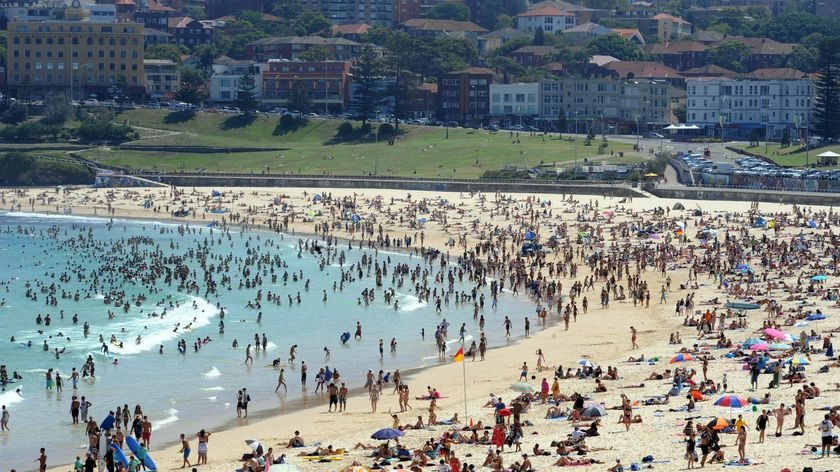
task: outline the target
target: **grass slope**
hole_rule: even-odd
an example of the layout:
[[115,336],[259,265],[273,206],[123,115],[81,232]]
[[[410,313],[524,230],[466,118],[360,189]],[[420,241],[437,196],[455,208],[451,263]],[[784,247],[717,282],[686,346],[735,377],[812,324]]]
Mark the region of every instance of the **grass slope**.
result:
[[[187,121],[173,120],[168,113],[155,110],[133,110],[120,115],[119,120],[140,127],[169,130],[177,133],[138,141],[132,144],[146,145],[229,146],[280,148],[284,150],[246,153],[210,154],[108,150],[102,148],[84,152],[81,156],[111,165],[166,171],[178,170],[182,163],[185,171],[200,169],[208,171],[259,173],[267,168],[273,173],[364,175],[368,174],[452,178],[477,178],[486,170],[496,170],[511,166],[521,168],[542,163],[563,165],[575,160],[575,143],[555,138],[532,137],[522,132],[519,143],[514,143],[507,132],[492,134],[485,131],[462,129],[450,129],[448,139],[444,128],[415,126],[404,126],[405,131],[394,144],[368,142],[330,145],[340,121],[332,120],[312,120],[305,127],[284,135],[277,134],[277,117],[257,117],[248,125],[238,122],[243,118],[221,114],[199,114]],[[618,158],[597,154],[597,139],[588,147],[579,139],[577,145],[577,156],[580,162],[585,158],[590,162],[619,162]],[[642,157],[633,154],[629,145],[610,142],[610,150],[626,152],[622,162],[638,162]]]

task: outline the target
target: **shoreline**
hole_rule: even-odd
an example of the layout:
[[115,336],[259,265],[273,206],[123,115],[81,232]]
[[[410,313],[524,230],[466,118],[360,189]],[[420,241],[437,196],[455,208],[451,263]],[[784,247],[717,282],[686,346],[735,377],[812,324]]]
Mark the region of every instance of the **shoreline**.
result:
[[[592,359],[593,363],[612,363],[622,369],[622,384],[643,380],[647,372],[640,372],[651,364],[644,363],[638,367],[623,362],[629,352],[663,356],[676,348],[667,344],[667,334],[676,331],[688,338],[695,330],[682,324],[682,317],[673,316],[673,302],[662,305],[656,301],[648,309],[636,308],[616,300],[614,306],[604,311],[592,305],[587,315],[582,315],[566,335],[559,321],[544,328],[538,323],[533,323],[531,336],[517,338],[514,342],[488,349],[488,361],[471,363],[468,358],[462,367],[449,362],[423,368],[404,377],[414,395],[421,394],[426,385],[434,386],[444,394],[451,393],[450,399],[441,401],[441,418],[447,418],[453,413],[463,414],[465,400],[470,417],[488,422],[489,409],[481,409],[487,394],[494,392],[509,398],[511,391],[508,385],[514,381],[523,359],[531,365],[537,348],[546,352],[549,366],[575,367],[577,359]],[[383,411],[394,402],[389,391],[384,390],[380,405],[383,414],[370,414],[366,396],[353,395],[348,400],[348,413],[327,414],[320,403],[296,411],[275,413],[240,426],[236,419],[224,423],[233,425],[214,434],[210,447],[209,466],[198,467],[199,471],[230,472],[240,454],[248,450],[242,440],[253,437],[260,439],[267,448],[285,442],[298,428],[308,444],[317,441],[347,448],[357,441],[370,442],[367,438],[372,430],[389,426],[391,421]],[[674,441],[652,439],[657,430],[661,429],[664,420],[648,414],[645,418],[646,424],[639,426],[641,447],[654,450],[657,457],[682,457],[681,453],[673,455]],[[615,443],[616,451],[594,457],[609,461],[619,456],[625,464],[637,459],[635,450],[622,443],[623,435],[612,438],[615,416],[608,416],[605,437],[592,440],[597,446]],[[162,471],[181,466],[177,445],[151,451]],[[360,456],[354,453],[347,456],[344,462],[332,464],[309,463],[292,455],[286,458],[302,470],[336,470],[346,465],[346,461]],[[536,439],[545,445],[569,431],[558,429],[570,423],[564,422],[540,422],[542,439]],[[591,382],[572,380],[562,383],[564,393],[575,391],[591,394]],[[671,206],[676,200],[646,199],[651,201],[628,206],[639,212],[657,206]],[[746,202],[727,202],[727,207],[705,205],[711,212],[722,213],[728,208],[737,208],[736,212],[747,213]],[[629,328],[632,324],[638,328],[641,350],[631,352],[629,348]],[[698,292],[698,299],[704,300],[711,296],[720,296],[718,291],[704,279]],[[648,270],[642,274],[655,290],[663,281],[658,272]],[[407,433],[406,438],[412,442],[440,434],[422,431]],[[435,245],[430,235],[425,245],[429,247],[445,247],[439,243],[450,233],[444,228]],[[295,222],[293,235],[297,237],[320,237],[314,234],[302,235],[301,229],[307,222]],[[676,286],[685,281],[685,270],[670,273]],[[468,398],[463,399],[462,368],[467,370]],[[626,390],[631,396],[653,392],[650,381],[643,391]],[[700,408],[703,414],[717,414],[718,410],[708,403]],[[730,385],[743,386],[740,374],[731,374]],[[765,205],[777,211],[789,211],[791,205]],[[180,224],[199,224],[202,220],[168,220]],[[440,191],[424,194],[448,196],[454,200],[458,195]],[[114,219],[156,221],[148,218],[126,217],[121,215]],[[660,361],[652,367],[658,370],[674,367]],[[593,198],[605,204],[603,208],[616,203],[613,199]],[[673,299],[696,290],[675,290]],[[400,414],[403,423],[412,423],[411,414]],[[800,464],[804,460],[795,456],[784,463]],[[258,189],[292,193],[300,189]],[[299,451],[275,447],[276,454]],[[66,472],[68,466],[55,466],[48,470]],[[609,400],[613,404],[615,388],[611,382]],[[755,329],[754,325],[736,337],[744,337]],[[506,465],[517,458],[506,453]],[[416,411],[425,404],[412,400]],[[74,216],[92,216],[109,219],[98,215],[79,215],[74,208]],[[483,454],[480,449],[470,449],[474,455]],[[380,189],[371,189],[367,194],[382,193]],[[552,312],[548,319],[559,320]],[[401,228],[402,233],[412,233],[409,229]],[[348,193],[356,194],[359,189],[351,189]],[[726,368],[721,362],[712,366]],[[519,198],[527,194],[509,194]],[[553,371],[547,371],[545,375],[551,378]],[[777,394],[789,394],[785,388]],[[173,429],[173,439],[177,438],[177,430]],[[586,266],[582,265],[582,273],[587,273]],[[771,470],[760,466],[757,470]],[[790,398],[780,397],[784,402]],[[771,462],[777,471],[776,462]],[[676,466],[665,466],[669,470]]]

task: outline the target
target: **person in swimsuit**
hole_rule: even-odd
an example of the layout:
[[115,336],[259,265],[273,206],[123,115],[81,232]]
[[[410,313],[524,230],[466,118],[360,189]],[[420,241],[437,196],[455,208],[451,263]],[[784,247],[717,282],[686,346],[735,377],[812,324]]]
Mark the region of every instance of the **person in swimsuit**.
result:
[[203,428],[197,435],[198,443],[198,461],[196,465],[207,465],[207,460],[208,446],[209,438],[212,433],[206,432]]
[[189,460],[189,456],[191,451],[189,443],[186,439],[184,434],[180,434],[180,438],[182,445],[180,452],[183,456],[183,463],[181,468],[192,467]]
[[39,457],[34,461],[39,463],[39,471],[41,472],[45,472],[47,468],[47,455],[45,452],[45,448],[40,448],[40,453]]

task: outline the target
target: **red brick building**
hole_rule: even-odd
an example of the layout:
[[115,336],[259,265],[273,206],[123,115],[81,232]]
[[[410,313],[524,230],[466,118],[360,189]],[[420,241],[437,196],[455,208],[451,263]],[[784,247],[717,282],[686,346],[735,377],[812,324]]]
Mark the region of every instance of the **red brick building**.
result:
[[261,100],[265,103],[284,105],[289,101],[290,94],[297,84],[302,83],[315,112],[320,113],[340,113],[345,111],[349,105],[350,95],[350,77],[351,63],[347,61],[289,61],[272,59],[268,61],[268,69],[262,73],[262,93]]

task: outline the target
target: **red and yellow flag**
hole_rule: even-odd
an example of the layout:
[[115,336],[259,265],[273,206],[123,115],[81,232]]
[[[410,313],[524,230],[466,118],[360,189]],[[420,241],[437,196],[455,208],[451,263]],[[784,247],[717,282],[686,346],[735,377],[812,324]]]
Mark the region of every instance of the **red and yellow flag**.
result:
[[464,350],[463,346],[459,348],[459,349],[454,356],[454,362],[463,362],[464,360]]

